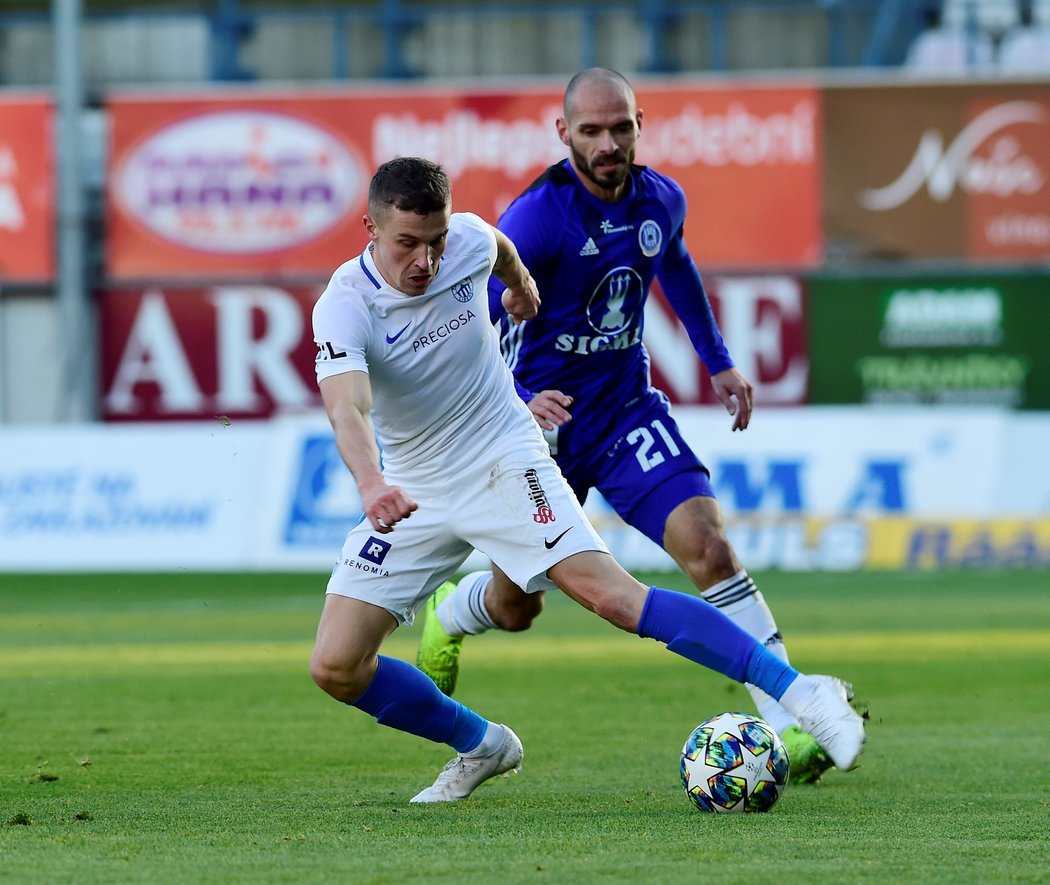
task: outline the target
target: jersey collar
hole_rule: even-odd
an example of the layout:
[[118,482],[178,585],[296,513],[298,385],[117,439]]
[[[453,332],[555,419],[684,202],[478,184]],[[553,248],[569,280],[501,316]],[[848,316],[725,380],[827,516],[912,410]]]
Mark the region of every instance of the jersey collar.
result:
[[360,267],[367,278],[375,287],[378,290],[383,287],[385,281],[381,282],[382,278],[379,273],[370,250],[366,248],[360,257]]

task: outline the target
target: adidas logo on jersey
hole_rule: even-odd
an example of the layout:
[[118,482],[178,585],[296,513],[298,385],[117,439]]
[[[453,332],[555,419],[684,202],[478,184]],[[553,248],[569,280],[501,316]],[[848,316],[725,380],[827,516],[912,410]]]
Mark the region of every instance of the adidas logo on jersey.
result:
[[599,250],[591,237],[588,237],[587,241],[581,249],[579,253],[580,256],[591,256],[599,254]]

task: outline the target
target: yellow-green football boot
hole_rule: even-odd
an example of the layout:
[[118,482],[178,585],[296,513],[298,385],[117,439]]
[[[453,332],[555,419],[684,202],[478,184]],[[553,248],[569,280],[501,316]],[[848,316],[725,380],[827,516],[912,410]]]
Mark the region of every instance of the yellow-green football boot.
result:
[[445,582],[438,588],[425,605],[423,630],[417,654],[416,665],[433,680],[442,692],[451,697],[456,686],[459,669],[459,659],[463,638],[450,636],[445,630],[436,613],[437,606],[454,590],[456,585],[451,582]]
[[819,781],[823,773],[834,764],[813,736],[796,725],[787,728],[781,735],[782,742],[787,750],[790,761],[790,774],[789,779],[791,783],[813,784]]

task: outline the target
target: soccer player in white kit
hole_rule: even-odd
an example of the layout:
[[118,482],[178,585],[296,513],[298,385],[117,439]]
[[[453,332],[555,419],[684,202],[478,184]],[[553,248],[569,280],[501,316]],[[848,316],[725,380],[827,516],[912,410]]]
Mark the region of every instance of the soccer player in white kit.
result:
[[454,747],[457,753],[432,784],[410,800],[424,803],[463,800],[484,780],[521,767],[523,746],[510,727],[492,722],[441,692],[429,677],[407,662],[379,654],[384,640],[401,624],[411,624],[416,612],[476,547],[528,592],[555,587],[619,628],[665,643],[670,650],[740,681],[758,685],[799,717],[841,769],[853,768],[865,742],[863,722],[847,703],[847,686],[833,677],[800,675],[710,604],[694,596],[640,584],[615,562],[562,477],[529,410],[517,395],[488,312],[487,283],[492,274],[507,286],[502,306],[518,322],[537,315],[537,288],[510,239],[474,215],[452,214],[449,181],[439,166],[419,158],[398,158],[380,166],[371,180],[364,224],[371,243],[364,253],[339,267],[313,310],[319,386],[339,450],[359,487],[365,518],[349,533],[329,582],[311,662],[312,678],[330,695],[375,717],[379,723]]

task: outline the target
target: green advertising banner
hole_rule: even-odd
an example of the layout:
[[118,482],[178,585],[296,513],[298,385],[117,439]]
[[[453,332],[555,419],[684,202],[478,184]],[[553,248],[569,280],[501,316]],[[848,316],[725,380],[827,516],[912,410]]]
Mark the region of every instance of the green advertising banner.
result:
[[810,403],[818,404],[899,404],[989,405],[1050,410],[1050,273],[1009,274],[984,273],[871,277],[819,275],[809,278]]

